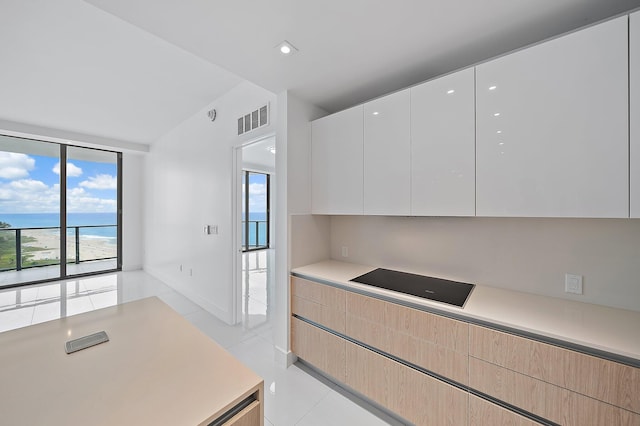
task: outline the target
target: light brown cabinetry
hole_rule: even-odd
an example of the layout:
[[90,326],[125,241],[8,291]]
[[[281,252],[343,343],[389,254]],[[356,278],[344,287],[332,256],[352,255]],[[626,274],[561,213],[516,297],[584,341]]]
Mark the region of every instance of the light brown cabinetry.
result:
[[518,414],[478,397],[470,394],[469,401],[469,426],[531,426],[540,425],[540,423],[531,420]]
[[291,342],[292,350],[296,355],[338,380],[344,382],[345,380],[345,340],[314,326],[295,318],[291,318]]
[[[296,355],[380,405],[415,424],[460,425],[505,425],[530,426],[542,419],[563,425],[609,425],[640,426],[640,369],[557,346],[413,308],[351,291],[292,276],[292,350]],[[511,411],[507,406],[518,407]]]
[[388,408],[402,417],[418,425],[466,425],[468,420],[467,415],[468,393],[374,352],[349,342],[346,342],[346,384],[353,389],[363,394],[377,403]]
[[340,333],[345,333],[345,290],[317,283],[297,277],[291,277],[291,305],[292,313],[300,316],[327,327]]
[[260,401],[255,401],[252,403],[239,413],[223,425],[228,426],[255,426],[262,425],[263,417],[263,413],[261,409],[261,405]]
[[470,356],[470,387],[529,412],[563,425],[640,425],[640,415],[614,406],[581,394],[475,358]]
[[346,334],[352,338],[430,371],[444,376],[462,384],[468,384],[468,324],[463,322],[354,293],[348,292],[346,296]]
[[470,325],[470,356],[477,358],[518,373],[607,403],[640,414],[640,369],[536,341],[475,325]]

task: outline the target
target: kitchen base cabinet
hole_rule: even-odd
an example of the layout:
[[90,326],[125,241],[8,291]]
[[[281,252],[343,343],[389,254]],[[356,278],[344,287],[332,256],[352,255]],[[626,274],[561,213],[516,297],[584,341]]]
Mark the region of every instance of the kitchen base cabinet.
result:
[[466,384],[468,380],[468,324],[463,322],[354,293],[348,292],[346,299],[346,335],[356,340],[401,359],[448,378],[461,384]]
[[631,412],[566,389],[484,361],[470,357],[470,387],[476,390],[556,423],[569,426],[574,425],[578,426],[591,424],[598,425],[640,425],[640,415]]
[[296,318],[292,318],[291,323],[291,341],[292,351],[299,357],[341,382],[345,382],[345,340]]
[[292,313],[300,316],[327,327],[340,333],[344,333],[345,329],[345,291],[337,288],[312,282],[308,280],[295,277],[291,277],[291,303]]
[[640,369],[525,338],[475,325],[470,325],[470,356],[527,376],[595,399],[640,414]]
[[540,423],[531,420],[518,414],[478,397],[474,395],[470,395],[469,400],[469,426],[531,426],[540,425]]
[[373,294],[365,294],[292,276],[292,303],[291,336],[293,352],[303,360],[384,408],[417,425],[507,425],[526,426],[549,422],[570,426],[597,425],[640,426],[640,368],[492,328],[459,318],[455,319],[378,298]]
[[427,375],[360,346],[347,342],[346,353],[346,385],[366,396],[372,400],[417,425],[463,425],[467,424],[468,393]]

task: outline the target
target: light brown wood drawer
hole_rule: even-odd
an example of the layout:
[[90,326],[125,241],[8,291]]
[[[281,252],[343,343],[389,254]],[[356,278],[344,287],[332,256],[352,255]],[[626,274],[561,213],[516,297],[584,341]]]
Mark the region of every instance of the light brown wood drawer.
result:
[[386,408],[417,425],[466,425],[468,421],[468,393],[406,366],[350,342],[346,342],[346,384],[353,389],[361,393]]
[[340,289],[296,277],[291,277],[291,305],[292,313],[300,316],[327,327],[340,333],[345,333],[345,291]]
[[330,329],[340,333],[345,333],[345,315],[344,310],[333,309],[328,306],[322,305],[312,301],[295,296],[292,296],[291,305],[292,313],[300,316],[322,325]]
[[470,342],[469,355],[540,380],[640,414],[640,369],[536,341],[475,325],[470,325]]
[[347,292],[346,299],[346,310],[349,315],[359,317],[369,321],[383,324],[390,330],[412,336],[419,339],[463,353],[468,353],[469,327],[467,323],[434,314],[351,292]]
[[315,302],[321,305],[329,306],[337,310],[345,311],[345,295],[346,291],[338,288],[323,284],[318,283],[301,278],[292,276],[291,279],[291,294],[304,299]]
[[632,412],[578,393],[508,369],[470,356],[469,363],[470,378],[469,383],[470,387],[491,396],[556,423],[569,426],[600,425],[609,425],[640,426],[640,415]]
[[305,361],[311,364],[341,382],[345,382],[345,340],[339,337],[292,317],[291,320],[291,345],[293,353]]
[[354,293],[347,293],[346,303],[347,307],[346,335],[356,340],[462,384],[468,384],[468,324],[418,310]]
[[252,403],[239,413],[223,425],[228,426],[262,426],[264,422],[264,418],[262,414],[261,405],[260,401],[255,401]]
[[540,425],[541,423],[536,422],[488,401],[475,396],[470,394],[469,407],[469,426],[531,426]]
[[465,385],[468,383],[468,355],[435,344],[388,328],[381,324],[372,322],[347,314],[346,333],[349,337],[435,373]]

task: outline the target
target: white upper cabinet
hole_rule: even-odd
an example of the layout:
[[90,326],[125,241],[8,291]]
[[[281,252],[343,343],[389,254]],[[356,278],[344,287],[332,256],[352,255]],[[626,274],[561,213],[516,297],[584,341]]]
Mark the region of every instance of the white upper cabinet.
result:
[[348,215],[363,214],[363,106],[359,105],[344,111],[316,120],[312,122],[312,214],[338,214]]
[[477,216],[556,217],[629,217],[628,74],[628,32],[627,17],[621,17],[503,57],[476,67],[477,173]]
[[364,214],[375,215],[410,215],[410,91],[407,89],[367,103],[364,106]]
[[419,216],[475,216],[475,116],[474,69],[470,68],[411,88],[411,214]]
[[630,32],[629,36],[630,48],[630,143],[630,216],[634,218],[640,218],[640,12],[636,12],[630,15]]

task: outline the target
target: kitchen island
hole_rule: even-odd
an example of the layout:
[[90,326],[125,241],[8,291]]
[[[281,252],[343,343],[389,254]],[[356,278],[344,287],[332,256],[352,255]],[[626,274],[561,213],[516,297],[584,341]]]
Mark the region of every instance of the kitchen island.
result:
[[[0,410],[3,424],[18,425],[144,425],[263,425],[263,380],[164,303],[153,297],[6,332],[0,334]],[[110,341],[70,354],[65,353],[65,342],[100,331],[106,331]]]

